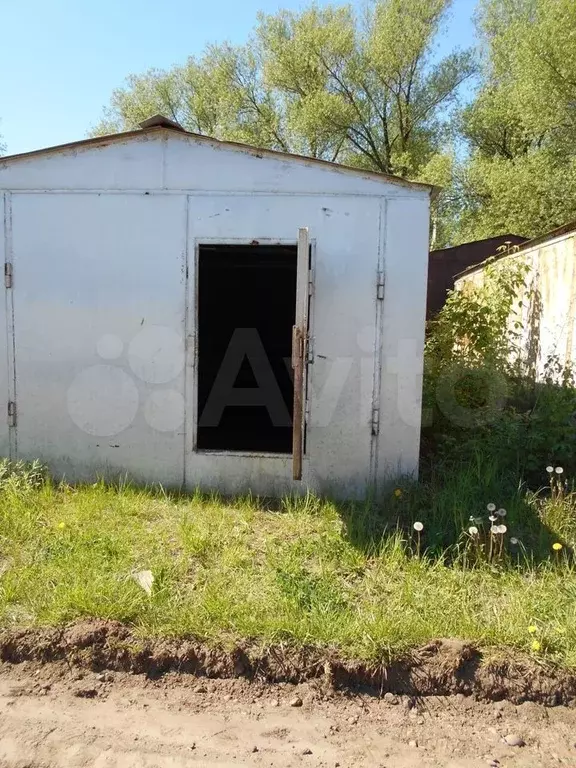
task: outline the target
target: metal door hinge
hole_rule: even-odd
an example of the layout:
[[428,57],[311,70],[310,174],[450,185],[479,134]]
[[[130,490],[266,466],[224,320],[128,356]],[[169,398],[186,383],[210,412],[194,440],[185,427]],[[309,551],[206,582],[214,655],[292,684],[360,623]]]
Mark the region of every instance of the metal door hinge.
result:
[[13,284],[13,268],[11,263],[5,262],[4,268],[5,286],[7,288],[12,288]]
[[314,274],[312,269],[310,269],[308,273],[308,295],[313,297],[314,293]]
[[314,362],[314,338],[308,335],[307,344],[307,361],[310,365]]
[[13,401],[8,401],[7,407],[8,425],[12,427],[16,426],[16,403]]
[[378,272],[377,279],[377,300],[383,300],[384,298],[385,281],[383,272]]
[[380,424],[380,411],[378,407],[373,407],[372,412],[371,428],[371,432],[373,436],[377,436],[379,434]]

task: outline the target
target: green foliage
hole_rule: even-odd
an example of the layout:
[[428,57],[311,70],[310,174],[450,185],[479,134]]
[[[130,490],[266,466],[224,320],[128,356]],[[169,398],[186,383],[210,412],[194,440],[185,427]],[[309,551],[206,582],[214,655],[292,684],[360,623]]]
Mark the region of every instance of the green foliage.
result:
[[561,465],[572,475],[576,474],[576,383],[570,366],[561,367],[555,360],[548,360],[544,379],[537,383],[527,384],[522,381],[517,383],[511,403],[508,420],[516,435],[517,449],[521,456],[527,480],[533,483],[543,465]]
[[97,134],[132,128],[149,115],[160,111],[192,131],[318,157],[414,178],[438,151],[461,85],[475,71],[470,52],[456,51],[438,60],[433,49],[452,0],[377,0],[360,18],[349,5],[311,6],[299,12],[281,11],[273,15],[261,14],[254,35],[246,46],[210,45],[203,55],[167,72],[152,71],[129,77],[126,86],[115,91],[104,119],[96,128]]
[[513,159],[498,156],[486,157],[479,152],[474,152],[465,171],[465,187],[464,206],[459,221],[459,239],[464,242],[493,236],[502,233],[520,234],[527,237],[535,237],[576,218],[576,156],[566,152],[559,152],[547,147],[532,150]]
[[447,247],[458,239],[459,229],[459,218],[461,210],[461,196],[458,179],[458,171],[459,163],[454,150],[450,147],[433,154],[429,160],[420,170],[417,180],[426,183],[432,184],[438,188],[438,192],[431,203],[431,225],[430,246],[431,250]]
[[543,378],[535,382],[530,362],[521,353],[520,336],[523,332],[522,309],[531,300],[527,285],[528,267],[522,260],[509,257],[490,264],[484,271],[452,293],[436,320],[431,323],[426,347],[424,400],[425,406],[424,438],[431,461],[457,466],[463,461],[475,461],[478,456],[490,455],[505,474],[532,487],[540,484],[543,466],[560,464],[576,475],[576,387],[572,369],[553,358],[546,362]]
[[46,480],[47,476],[46,469],[37,461],[30,463],[22,461],[12,461],[5,458],[0,459],[0,491],[11,490],[23,492],[28,490],[32,491],[42,486]]
[[[432,207],[432,248],[508,233],[534,237],[576,218],[576,4],[571,0],[479,0],[477,22],[482,44],[476,57],[456,49],[439,59],[435,48],[452,0],[376,0],[361,16],[349,5],[310,6],[302,10],[262,14],[247,46],[211,45],[202,56],[165,72],[153,71],[129,77],[125,86],[114,91],[103,121],[95,129],[98,134],[130,128],[157,111],[168,115],[192,131],[331,160],[432,183],[443,188]],[[463,110],[459,104],[462,83],[478,72],[478,89]]]
[[[511,361],[519,355],[519,340],[521,333],[521,318],[519,314],[522,304],[526,299],[526,279],[529,268],[523,261],[506,258],[490,262],[482,272],[480,282],[467,282],[462,289],[452,291],[436,320],[432,321],[427,346],[428,363],[437,374],[452,366],[489,368],[506,373],[511,373]],[[519,296],[523,297],[519,304]]]
[[564,477],[563,467],[555,467],[551,464],[548,468],[549,474],[549,493],[544,494],[535,494],[530,501],[538,506],[540,520],[549,530],[553,531],[557,549],[560,543],[563,549],[567,547],[572,553],[576,548],[576,493],[574,489]]
[[571,0],[482,0],[478,17],[484,52],[481,86],[473,102],[463,111],[460,130],[470,149],[470,155],[460,167],[458,188],[461,198],[458,239],[464,241],[508,233],[537,236],[576,217],[576,117],[574,106],[576,98],[576,4]]
[[484,33],[492,48],[490,62],[491,74],[495,79],[500,78],[509,89],[510,107],[519,118],[524,129],[534,135],[544,135],[551,131],[559,135],[561,139],[574,136],[576,132],[576,117],[573,106],[576,96],[576,50],[574,43],[576,24],[576,6],[571,0],[483,0],[480,4],[480,20]]
[[518,298],[524,292],[527,270],[524,262],[508,259],[490,263],[481,274],[481,280],[467,282],[462,289],[452,291],[436,319],[430,323],[425,352],[424,402],[425,410],[425,437],[434,442],[463,431],[472,449],[472,429],[475,437],[487,424],[491,428],[500,415],[510,391],[511,378],[516,372],[520,362],[519,345],[520,326]]

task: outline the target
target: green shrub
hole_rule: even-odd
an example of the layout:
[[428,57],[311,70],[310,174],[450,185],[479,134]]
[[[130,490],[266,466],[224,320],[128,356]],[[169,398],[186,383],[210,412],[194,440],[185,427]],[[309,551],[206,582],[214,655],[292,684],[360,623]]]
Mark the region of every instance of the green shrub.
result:
[[572,475],[576,475],[576,391],[574,375],[571,366],[562,366],[555,357],[546,362],[543,379],[537,382],[519,347],[520,323],[518,309],[529,296],[526,280],[527,268],[525,264],[496,262],[486,268],[483,283],[452,292],[437,319],[430,325],[425,358],[423,433],[423,464],[458,465],[485,455],[498,464],[501,473],[535,488],[540,484],[543,470],[549,464],[561,464]]

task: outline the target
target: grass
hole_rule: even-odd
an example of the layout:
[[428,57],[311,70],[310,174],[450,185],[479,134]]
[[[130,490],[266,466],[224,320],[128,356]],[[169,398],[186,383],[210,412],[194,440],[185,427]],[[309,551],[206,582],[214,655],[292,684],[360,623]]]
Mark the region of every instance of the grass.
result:
[[[313,498],[286,500],[273,508],[250,497],[227,502],[215,496],[172,497],[161,492],[99,484],[81,487],[57,486],[34,475],[20,479],[0,470],[0,623],[4,626],[58,625],[82,617],[102,617],[126,622],[147,636],[193,636],[226,646],[246,639],[263,644],[312,644],[337,650],[345,657],[372,660],[388,658],[436,637],[460,637],[487,647],[510,646],[530,652],[536,635],[543,655],[569,667],[576,667],[576,581],[566,546],[559,556],[509,558],[498,564],[481,562],[474,567],[462,567],[461,545],[443,553],[438,544],[443,527],[461,531],[471,514],[481,514],[486,503],[472,502],[478,467],[470,466],[457,477],[444,476],[437,495],[430,490],[404,488],[399,499],[394,493],[382,507],[340,506]],[[543,502],[516,489],[509,498],[510,529],[527,505]],[[415,543],[409,533],[415,513],[424,524],[422,546],[431,548],[420,558],[414,557]],[[149,568],[155,577],[151,596],[134,581],[133,573]],[[568,493],[562,503],[575,505]],[[403,530],[397,527],[398,519],[408,524]]]

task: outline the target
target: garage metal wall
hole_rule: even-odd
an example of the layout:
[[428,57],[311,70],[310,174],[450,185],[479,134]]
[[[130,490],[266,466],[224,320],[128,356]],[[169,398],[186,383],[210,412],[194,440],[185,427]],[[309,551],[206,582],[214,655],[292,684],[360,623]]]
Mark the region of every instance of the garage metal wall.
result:
[[[135,480],[175,486],[215,488],[224,492],[285,493],[310,488],[337,496],[362,497],[377,479],[381,487],[392,475],[415,472],[418,457],[421,368],[424,327],[429,192],[325,167],[214,145],[166,132],[142,139],[0,163],[0,190],[11,191],[18,421],[18,456],[45,460],[55,474],[73,481],[126,473]],[[289,457],[198,453],[193,450],[195,419],[195,265],[199,242],[267,241],[296,242],[298,227],[308,226],[315,253],[307,451],[303,483],[292,483]],[[0,447],[6,443],[7,427],[0,415]],[[1,365],[0,385],[5,392],[8,367]],[[7,356],[5,332],[0,353]]]

